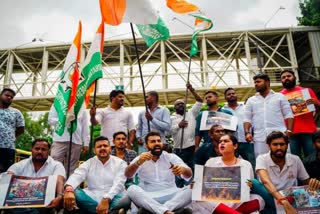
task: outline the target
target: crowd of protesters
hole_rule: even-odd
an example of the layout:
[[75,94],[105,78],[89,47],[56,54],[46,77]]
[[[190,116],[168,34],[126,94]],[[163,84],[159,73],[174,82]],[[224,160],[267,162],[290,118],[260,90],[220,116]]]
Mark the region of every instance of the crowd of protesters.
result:
[[[13,165],[15,138],[23,132],[24,122],[21,113],[10,106],[15,94],[13,90],[6,88],[1,92],[0,107],[0,135],[2,139],[0,146],[0,171],[14,174],[35,177],[54,175],[59,175],[59,184],[56,189],[56,199],[46,208],[50,209],[64,206],[66,212],[99,213],[125,213],[128,209],[132,213],[157,213],[161,214],[182,213],[249,213],[257,211],[264,213],[277,213],[279,207],[286,213],[297,213],[297,211],[280,191],[302,184],[316,190],[320,188],[320,132],[317,128],[314,118],[315,112],[306,110],[308,106],[313,105],[316,112],[320,110],[320,102],[312,89],[297,86],[294,71],[286,70],[279,75],[284,89],[277,93],[271,89],[269,76],[263,73],[253,76],[256,93],[244,103],[239,102],[236,89],[228,88],[223,92],[226,103],[223,108],[219,106],[219,94],[215,91],[207,91],[203,100],[189,82],[186,86],[197,102],[187,111],[185,100],[179,99],[174,102],[175,115],[171,116],[169,110],[159,105],[159,94],[155,91],[148,92],[146,97],[147,109],[139,113],[137,130],[134,126],[132,113],[123,107],[125,94],[122,90],[113,90],[110,94],[110,105],[102,109],[90,108],[90,119],[84,114],[78,118],[77,129],[72,143],[71,166],[67,177],[62,165],[68,161],[68,148],[70,136],[66,126],[65,134],[61,136],[54,135],[50,157],[49,154],[50,144],[44,139],[35,140],[32,146],[32,156],[28,159]],[[192,187],[195,165],[201,165],[209,167],[227,167],[238,166],[246,168],[249,177],[248,188],[250,192],[250,200],[240,203],[204,202],[192,200]],[[204,99],[209,112],[217,112],[237,118],[237,130],[230,130],[222,124],[214,124],[207,130],[201,128],[203,121],[202,103]],[[80,167],[75,168],[80,156],[81,150],[88,151],[89,137],[89,120],[92,125],[102,124],[101,136],[94,140],[94,156],[83,163]],[[293,94],[302,91],[310,97],[304,101],[287,99]],[[170,151],[165,134],[171,134],[173,139],[173,152]],[[51,110],[49,121],[53,126],[57,123],[58,117]],[[138,144],[138,151],[132,150],[135,139]],[[79,185],[86,180],[86,188],[80,189]],[[20,209],[12,209],[9,213],[20,213]],[[27,213],[30,208],[22,210]],[[38,209],[40,214],[44,209]],[[54,166],[57,170],[50,170]]]

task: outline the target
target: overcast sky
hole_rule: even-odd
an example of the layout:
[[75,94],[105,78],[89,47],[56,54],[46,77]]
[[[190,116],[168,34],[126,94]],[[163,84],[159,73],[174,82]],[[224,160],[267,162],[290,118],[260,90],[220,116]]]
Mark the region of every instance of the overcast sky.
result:
[[[33,0],[1,0],[0,15],[0,49],[13,48],[31,42],[34,37],[41,38],[45,41],[70,43],[76,33],[78,20],[82,19],[83,27],[83,41],[91,41],[92,38],[100,21],[99,0]],[[298,0],[195,0],[189,1],[197,4],[206,15],[213,20],[214,24],[213,32],[255,29],[263,29],[265,24],[275,13],[280,6],[286,7],[284,10],[279,10],[277,14],[271,19],[267,26],[268,28],[297,26],[296,17],[300,15],[298,4]],[[183,24],[178,21],[172,19],[175,17],[189,25],[193,25],[193,20],[183,15],[177,15],[167,9],[164,0],[152,0],[169,28],[172,35],[192,33],[192,29]],[[119,34],[125,37],[131,37],[129,24],[123,24],[117,27],[106,26],[106,40],[120,38]],[[41,45],[41,42],[35,42],[34,45]]]

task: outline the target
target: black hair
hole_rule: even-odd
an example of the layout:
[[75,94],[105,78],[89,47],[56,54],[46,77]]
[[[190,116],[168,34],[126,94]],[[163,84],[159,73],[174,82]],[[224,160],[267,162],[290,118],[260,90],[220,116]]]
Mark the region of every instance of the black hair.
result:
[[270,82],[270,79],[268,75],[264,73],[258,73],[260,74],[256,74],[253,78],[253,80],[260,79],[262,79],[266,81]]
[[155,131],[152,131],[148,133],[145,137],[145,143],[148,143],[148,138],[152,136],[159,136],[161,139],[161,137],[160,133]]
[[118,135],[123,134],[127,139],[127,134],[126,133],[122,131],[117,131],[119,132],[115,132],[113,135],[113,139],[114,141],[117,136]]
[[97,136],[99,137],[95,138],[94,143],[94,148],[96,144],[96,142],[100,141],[104,141],[104,140],[108,142],[109,146],[110,144],[109,139],[107,137],[103,136]]
[[48,146],[48,150],[49,149],[51,148],[51,144],[49,143],[48,139],[44,138],[35,138],[37,139],[33,140],[31,146],[32,144],[32,149],[36,143],[39,142],[46,142]]
[[230,88],[227,88],[224,92],[224,96],[226,96],[226,93],[231,90],[234,90],[235,92],[234,88],[228,87]]
[[125,94],[123,90],[113,90],[109,93],[111,94],[109,96],[110,102],[112,102],[112,98],[116,97],[117,95],[122,94],[124,95]]
[[289,139],[288,138],[283,132],[279,131],[273,131],[267,136],[266,141],[266,142],[269,146],[273,140],[276,139],[283,138],[286,144],[290,143],[289,142]]
[[216,127],[221,127],[219,126],[223,127],[222,126],[218,124],[213,124],[215,125],[212,125],[209,131],[209,133],[213,133],[213,132]]
[[295,77],[295,75],[293,71],[291,70],[284,70],[280,72],[280,77],[285,73],[287,72],[290,73]]
[[160,101],[159,100],[159,97],[158,92],[154,91],[150,91],[146,93],[156,98],[156,102]]
[[320,139],[320,130],[315,131],[312,135],[312,141],[314,142],[318,139]]
[[206,91],[204,95],[206,95],[210,93],[216,96],[217,97],[219,97],[218,93],[214,91],[210,90],[208,91]]
[[15,97],[16,93],[13,89],[9,88],[3,88],[0,95],[4,94],[7,90],[8,91],[11,92]]

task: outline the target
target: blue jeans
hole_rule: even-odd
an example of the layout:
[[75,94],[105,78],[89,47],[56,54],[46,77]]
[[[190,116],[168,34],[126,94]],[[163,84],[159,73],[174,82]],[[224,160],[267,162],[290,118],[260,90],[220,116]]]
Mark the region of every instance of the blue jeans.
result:
[[259,195],[264,199],[265,203],[265,208],[259,213],[264,214],[277,214],[273,196],[270,194],[262,183],[255,179],[253,179],[251,180],[253,185],[251,189],[251,193]]
[[290,145],[291,153],[298,156],[302,159],[302,149],[303,151],[303,156],[304,158],[308,156],[314,152],[315,151],[312,140],[312,133],[297,133],[299,134],[295,134],[288,140],[290,141]]
[[[96,213],[96,206],[97,208],[99,202],[96,201],[86,194],[82,189],[78,188],[75,191],[76,202],[81,211],[84,211],[84,213]],[[121,194],[117,194],[111,201],[109,208],[109,212],[111,210],[115,210],[123,208],[127,210],[130,208],[131,201],[130,200],[128,197],[129,196],[124,196]]]

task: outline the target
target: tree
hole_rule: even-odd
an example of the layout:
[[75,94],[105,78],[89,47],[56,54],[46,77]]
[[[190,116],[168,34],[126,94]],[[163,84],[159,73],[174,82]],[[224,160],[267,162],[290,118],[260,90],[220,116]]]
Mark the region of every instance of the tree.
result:
[[48,123],[48,117],[49,113],[48,112],[42,115],[37,119],[35,120],[31,117],[29,113],[25,112],[22,112],[25,122],[25,131],[22,135],[17,138],[16,143],[16,148],[29,151],[31,150],[31,145],[32,141],[36,138],[47,138],[48,140],[52,140],[51,134],[52,130],[49,124]]
[[310,26],[320,26],[320,0],[304,0],[302,1],[300,0],[299,5],[301,12],[302,16],[301,17],[297,17],[298,23],[299,25]]

